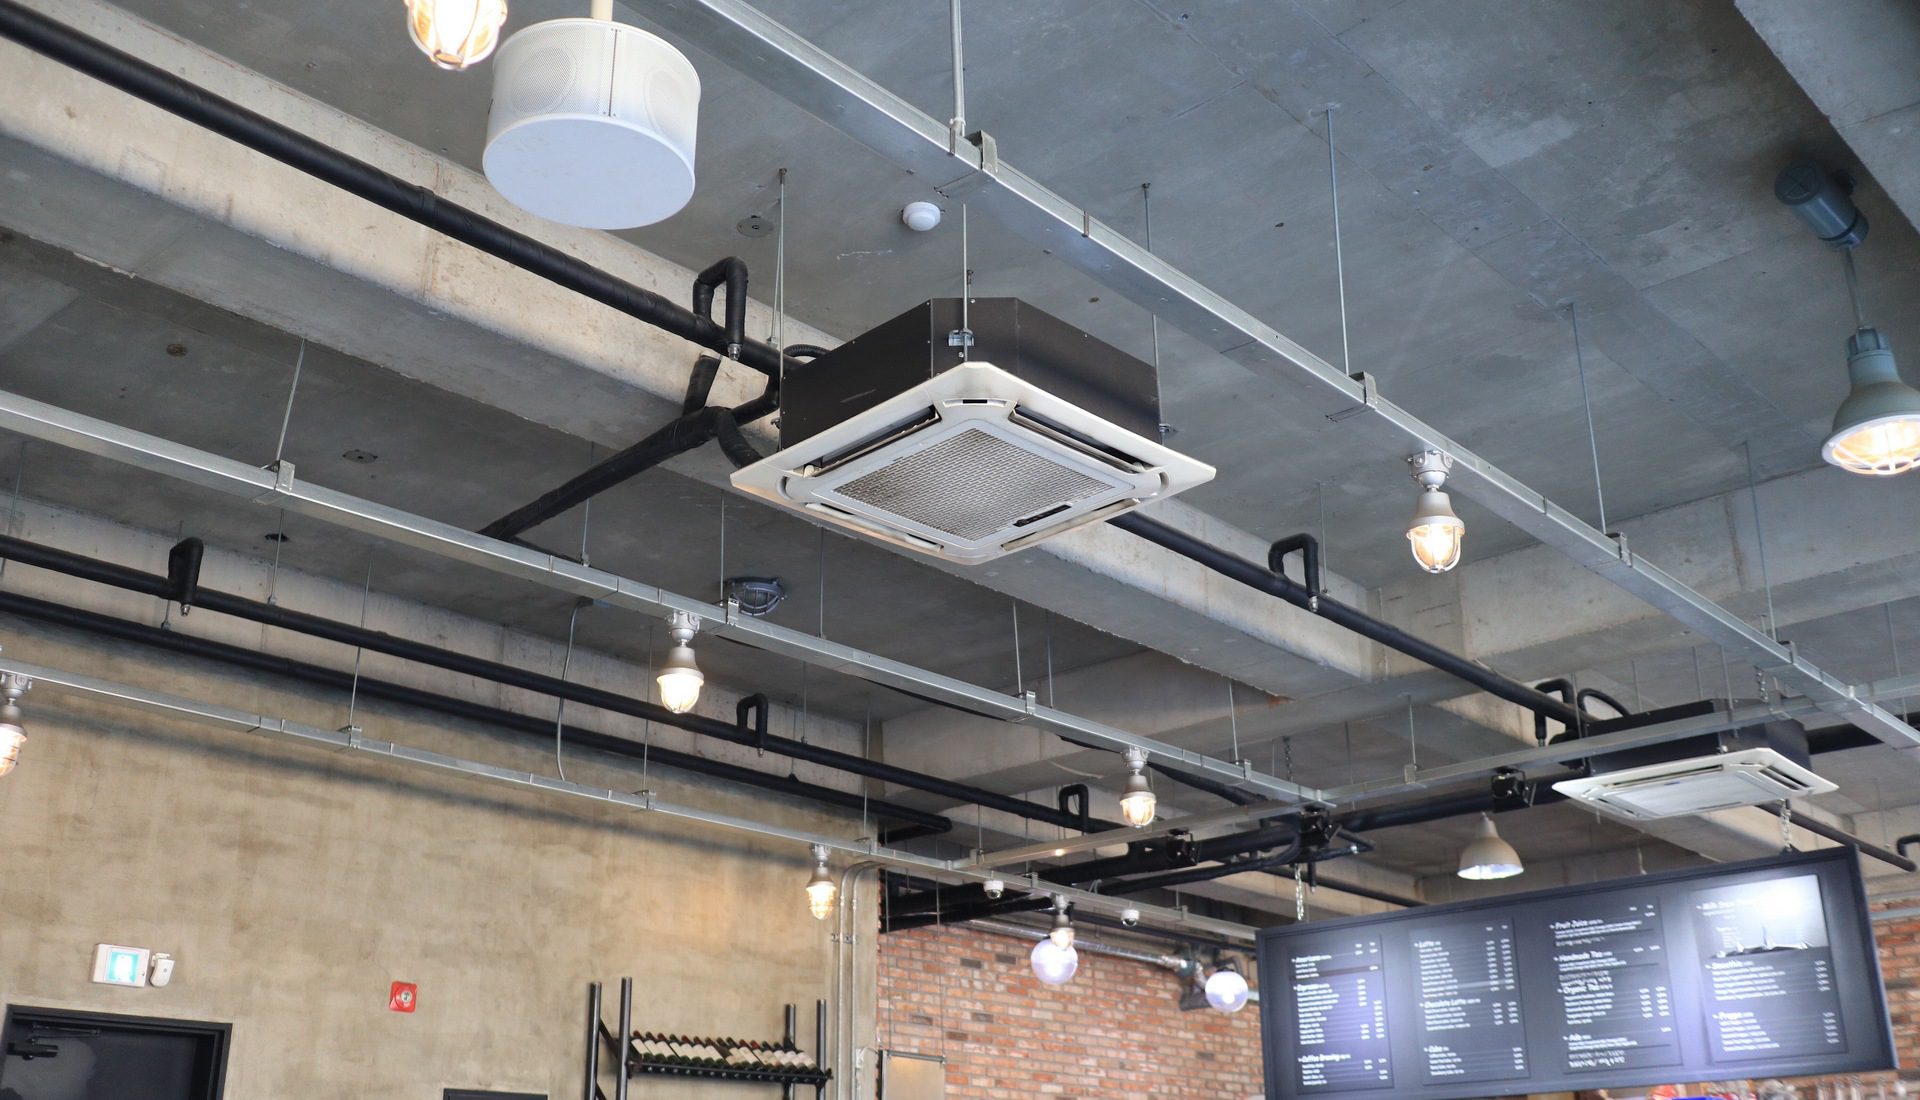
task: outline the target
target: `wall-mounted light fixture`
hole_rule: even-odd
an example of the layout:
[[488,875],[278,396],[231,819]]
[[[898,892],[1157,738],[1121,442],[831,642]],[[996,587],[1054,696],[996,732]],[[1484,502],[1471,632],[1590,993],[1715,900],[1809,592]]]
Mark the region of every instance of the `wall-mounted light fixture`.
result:
[[4,703],[0,703],[0,778],[12,772],[19,762],[21,751],[27,738],[24,728],[22,713],[18,701],[32,685],[32,680],[13,673],[0,674],[0,692],[4,692]]

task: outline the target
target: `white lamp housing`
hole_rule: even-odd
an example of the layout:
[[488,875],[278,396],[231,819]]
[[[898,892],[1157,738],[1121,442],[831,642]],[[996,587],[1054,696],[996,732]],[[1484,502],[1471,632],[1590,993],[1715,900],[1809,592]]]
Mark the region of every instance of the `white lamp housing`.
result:
[[621,230],[656,223],[680,211],[691,198],[695,184],[695,150],[701,82],[692,64],[668,42],[635,26],[589,18],[568,18],[539,23],[515,33],[499,48],[483,166],[487,178],[504,197],[531,213],[569,226]]
[[813,845],[812,850],[815,866],[806,888],[811,915],[817,920],[826,921],[834,912],[837,900],[837,888],[827,864],[828,850],[824,845]]
[[24,729],[24,720],[18,701],[33,684],[30,679],[10,673],[0,676],[0,690],[4,690],[4,703],[0,703],[0,778],[10,774],[18,764],[27,735]]
[[1442,489],[1453,464],[1452,458],[1439,450],[1428,450],[1408,458],[1412,476],[1422,489],[1415,511],[1406,532],[1414,558],[1423,569],[1436,574],[1452,570],[1461,559],[1464,524],[1452,509],[1448,495]]
[[1521,874],[1524,868],[1517,851],[1500,837],[1490,814],[1484,814],[1477,836],[1461,852],[1458,871],[1459,877],[1471,880],[1494,880],[1508,878]]
[[1827,463],[1853,473],[1872,476],[1893,476],[1920,466],[1920,393],[1901,380],[1888,341],[1873,327],[1861,327],[1848,340],[1848,361],[1851,384],[1850,393],[1835,415],[1833,430],[1821,449]]
[[675,611],[671,621],[670,632],[675,644],[669,651],[656,676],[661,693],[662,704],[675,713],[687,713],[697,704],[705,676],[697,665],[691,641],[699,627],[699,620],[688,612]]
[[1138,747],[1127,749],[1126,758],[1131,771],[1127,779],[1125,792],[1119,800],[1123,818],[1134,828],[1143,828],[1154,823],[1157,807],[1157,797],[1150,788],[1144,772],[1146,761],[1146,752]]

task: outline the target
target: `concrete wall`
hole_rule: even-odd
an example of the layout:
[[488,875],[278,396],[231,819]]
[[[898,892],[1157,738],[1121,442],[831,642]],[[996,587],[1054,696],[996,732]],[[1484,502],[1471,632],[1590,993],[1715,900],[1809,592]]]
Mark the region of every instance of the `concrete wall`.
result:
[[[808,854],[792,842],[768,842],[543,793],[432,774],[136,713],[41,686],[28,695],[25,761],[0,787],[0,1002],[228,1022],[235,1026],[228,1098],[436,1097],[449,1085],[579,1096],[587,982],[608,981],[638,979],[636,1027],[676,1033],[776,1039],[784,1002],[799,1002],[809,1047],[813,1003],[834,988],[830,928],[808,916],[802,893]],[[342,724],[344,699],[4,619],[0,631],[8,656],[328,727]],[[809,829],[856,835],[860,822],[769,796],[568,749],[565,769],[572,780],[625,791],[653,787],[663,798]],[[553,745],[363,702],[354,718],[369,736],[552,775]],[[77,517],[27,508],[26,534],[153,568],[149,535]],[[102,941],[172,952],[180,967],[167,989],[127,991],[88,983],[91,949]],[[83,586],[10,564],[0,585],[159,621],[158,602]],[[647,1097],[766,1097],[767,1086],[647,1082]],[[324,581],[282,574],[277,591],[285,605],[335,615]],[[180,621],[175,628],[298,649],[202,611]],[[499,630],[441,614],[432,639],[462,649]],[[510,659],[548,669],[550,642],[493,638]],[[426,611],[376,599],[369,623],[393,631]],[[416,1015],[387,1011],[390,981],[421,983]],[[209,585],[241,591],[242,561],[210,557]],[[616,680],[617,662],[586,653],[575,674]],[[610,732],[629,732],[597,713],[580,719]],[[812,736],[838,744],[852,736],[821,725]],[[449,690],[437,674],[414,673],[423,686]]]

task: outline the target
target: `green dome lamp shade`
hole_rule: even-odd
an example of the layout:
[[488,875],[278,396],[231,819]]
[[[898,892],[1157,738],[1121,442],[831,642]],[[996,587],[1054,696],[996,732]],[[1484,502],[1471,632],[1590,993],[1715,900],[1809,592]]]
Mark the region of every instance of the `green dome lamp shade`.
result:
[[1512,877],[1523,873],[1524,867],[1517,851],[1500,837],[1490,814],[1483,814],[1478,834],[1461,852],[1458,870],[1459,877],[1472,880],[1494,880]]
[[1890,476],[1904,473],[1920,465],[1920,391],[1902,382],[1889,343],[1875,328],[1862,326],[1847,340],[1851,391],[1836,413],[1832,432],[1822,447],[1822,457],[1830,464],[1853,473],[1872,476]]

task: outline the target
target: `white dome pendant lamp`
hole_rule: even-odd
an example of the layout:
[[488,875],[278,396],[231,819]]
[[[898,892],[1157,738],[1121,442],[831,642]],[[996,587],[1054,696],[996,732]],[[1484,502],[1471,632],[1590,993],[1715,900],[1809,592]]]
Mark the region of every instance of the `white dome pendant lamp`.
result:
[[637,27],[612,21],[612,0],[593,0],[592,16],[545,21],[518,31],[499,47],[494,63],[494,91],[482,168],[499,194],[528,212],[566,225],[599,229],[635,228],[659,222],[683,209],[695,187],[695,149],[701,82],[688,58],[664,40]]

